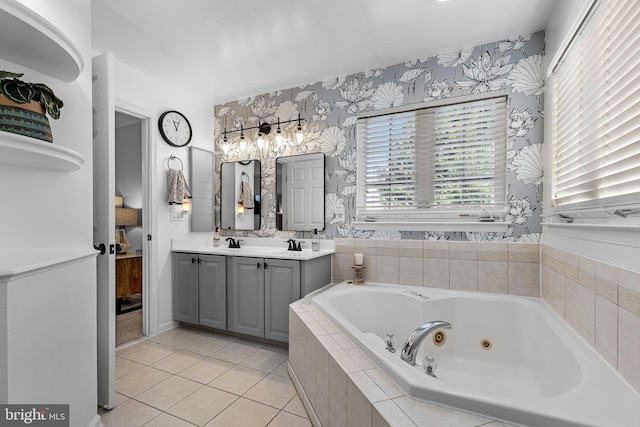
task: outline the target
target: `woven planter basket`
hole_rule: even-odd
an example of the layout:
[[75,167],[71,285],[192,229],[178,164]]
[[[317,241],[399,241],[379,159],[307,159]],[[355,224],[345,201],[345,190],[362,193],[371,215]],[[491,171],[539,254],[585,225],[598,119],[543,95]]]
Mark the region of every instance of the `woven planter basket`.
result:
[[44,108],[39,102],[33,101],[27,104],[19,104],[9,100],[0,94],[0,130],[42,140],[48,142],[52,143],[52,134],[48,119],[45,114]]

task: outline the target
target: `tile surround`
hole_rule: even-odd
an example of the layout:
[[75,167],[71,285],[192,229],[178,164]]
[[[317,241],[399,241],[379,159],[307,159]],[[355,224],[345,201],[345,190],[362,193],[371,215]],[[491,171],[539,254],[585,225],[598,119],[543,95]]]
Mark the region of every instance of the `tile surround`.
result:
[[400,426],[404,427],[436,425],[440,427],[482,426],[495,421],[484,417],[414,399],[406,395],[398,386],[373,364],[369,358],[352,344],[341,332],[327,333],[312,326],[324,317],[314,306],[299,300],[290,306],[289,318],[290,332],[289,373],[313,424],[317,426],[336,426],[379,427]]
[[615,369],[640,393],[640,309],[640,272],[619,267],[546,245],[542,245],[542,298],[575,330]]
[[336,252],[334,259],[332,276],[334,283],[353,279],[353,253],[363,253],[365,266],[364,275],[365,281],[387,283],[393,283],[470,291],[476,291],[526,296],[540,296],[540,264],[539,243],[499,243],[448,241],[348,239],[336,239]]

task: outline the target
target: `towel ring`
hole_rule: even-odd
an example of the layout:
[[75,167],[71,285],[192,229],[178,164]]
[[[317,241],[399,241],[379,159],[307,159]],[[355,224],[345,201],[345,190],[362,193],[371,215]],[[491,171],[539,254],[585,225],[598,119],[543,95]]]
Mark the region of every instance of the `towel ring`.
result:
[[[241,181],[245,183],[249,183],[249,177],[247,173],[243,171],[242,170],[241,177]],[[246,182],[245,180],[246,178]]]
[[167,160],[167,168],[170,169],[171,169],[170,162],[173,160],[177,160],[180,164],[180,169],[182,172],[183,168],[183,164],[180,158],[174,155],[171,155]]

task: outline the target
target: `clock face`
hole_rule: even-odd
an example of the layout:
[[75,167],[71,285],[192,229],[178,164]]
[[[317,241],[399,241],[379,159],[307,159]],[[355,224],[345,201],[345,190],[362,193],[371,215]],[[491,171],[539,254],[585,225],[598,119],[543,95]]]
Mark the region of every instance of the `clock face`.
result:
[[168,144],[178,147],[186,146],[190,142],[192,135],[192,130],[189,122],[184,115],[176,111],[169,111],[161,114],[158,125],[161,135]]

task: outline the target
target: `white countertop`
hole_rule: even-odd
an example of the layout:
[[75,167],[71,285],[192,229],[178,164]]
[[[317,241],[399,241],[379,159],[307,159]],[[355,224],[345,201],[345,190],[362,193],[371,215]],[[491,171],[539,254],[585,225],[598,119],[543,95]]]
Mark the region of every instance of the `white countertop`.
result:
[[311,251],[311,239],[300,239],[295,242],[302,242],[303,251],[288,251],[287,246],[286,239],[278,238],[258,238],[240,237],[241,249],[231,249],[227,247],[229,243],[224,240],[227,237],[221,237],[221,245],[218,247],[213,247],[211,239],[192,238],[186,239],[172,239],[172,252],[198,253],[216,255],[242,256],[278,259],[286,259],[309,260],[335,253],[335,242],[332,240],[320,240],[320,251]]

